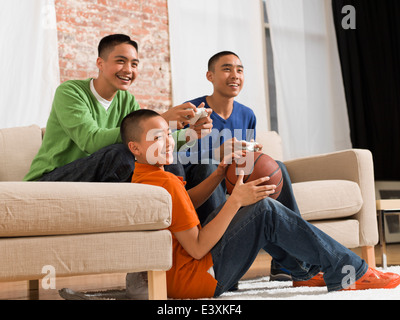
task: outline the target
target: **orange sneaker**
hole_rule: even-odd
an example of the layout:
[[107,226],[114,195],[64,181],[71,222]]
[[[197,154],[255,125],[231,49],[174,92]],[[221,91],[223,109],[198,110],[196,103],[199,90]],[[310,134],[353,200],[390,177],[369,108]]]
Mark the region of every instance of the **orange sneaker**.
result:
[[341,290],[356,290],[377,289],[391,289],[395,288],[400,285],[400,275],[393,273],[387,273],[381,272],[372,268],[369,268],[364,276],[358,280],[352,285],[347,288]]
[[325,282],[323,278],[323,273],[321,272],[312,278],[308,280],[302,281],[293,281],[293,287],[322,287],[326,286]]

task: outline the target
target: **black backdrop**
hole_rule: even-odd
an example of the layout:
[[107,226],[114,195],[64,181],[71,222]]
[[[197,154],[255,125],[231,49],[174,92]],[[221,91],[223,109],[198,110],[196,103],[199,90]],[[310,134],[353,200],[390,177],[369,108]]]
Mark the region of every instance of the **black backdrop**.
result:
[[[368,149],[373,153],[375,174],[376,180],[400,180],[400,0],[332,0],[332,4],[346,97],[349,117],[352,143],[354,148],[363,148]],[[353,5],[356,11],[356,29],[343,29],[342,20],[347,15],[341,11],[345,5]]]

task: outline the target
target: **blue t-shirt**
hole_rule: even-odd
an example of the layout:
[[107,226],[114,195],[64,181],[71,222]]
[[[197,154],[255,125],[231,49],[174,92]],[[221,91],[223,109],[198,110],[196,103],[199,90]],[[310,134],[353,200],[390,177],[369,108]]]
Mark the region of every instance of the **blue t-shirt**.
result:
[[[235,101],[234,102],[232,113],[228,119],[224,119],[214,112],[210,115],[213,122],[213,128],[211,134],[197,141],[191,148],[186,151],[186,159],[181,159],[184,155],[180,153],[180,159],[183,164],[192,163],[209,163],[209,159],[214,159],[213,149],[218,147],[226,141],[235,137],[239,140],[244,140],[249,141],[256,138],[256,118],[253,110]],[[206,100],[207,95],[199,98],[189,101],[197,107],[204,102],[205,104],[205,108],[210,108]],[[214,163],[219,163],[219,161],[214,161]]]

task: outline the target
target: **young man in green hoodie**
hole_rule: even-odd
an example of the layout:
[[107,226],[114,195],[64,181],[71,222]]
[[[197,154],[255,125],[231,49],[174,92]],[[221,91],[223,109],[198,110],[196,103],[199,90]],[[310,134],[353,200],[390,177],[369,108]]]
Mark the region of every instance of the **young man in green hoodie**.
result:
[[[76,80],[70,80],[60,85],[56,91],[51,112],[47,123],[46,130],[40,150],[32,162],[30,170],[23,180],[30,181],[76,181],[99,182],[126,182],[130,181],[134,166],[133,155],[122,145],[119,128],[123,118],[132,111],[141,109],[134,96],[127,91],[138,75],[138,67],[139,63],[137,43],[128,36],[120,34],[116,34],[105,37],[101,40],[98,47],[98,56],[96,64],[99,70],[98,79]],[[175,120],[177,129],[180,129],[189,122],[197,108],[193,104],[187,103],[167,110],[162,116],[169,123]],[[193,129],[200,135],[202,130],[211,130],[212,122],[208,116],[198,121]],[[189,140],[183,130],[178,130],[173,134],[179,148]],[[166,169],[184,177],[184,172],[180,164],[173,164]]]

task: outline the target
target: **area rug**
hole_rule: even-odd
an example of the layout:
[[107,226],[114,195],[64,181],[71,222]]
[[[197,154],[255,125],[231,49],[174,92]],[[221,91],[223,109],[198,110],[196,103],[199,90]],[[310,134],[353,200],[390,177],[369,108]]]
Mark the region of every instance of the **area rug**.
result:
[[[200,299],[203,300],[262,300],[400,300],[400,287],[393,289],[380,289],[353,291],[327,292],[326,287],[315,288],[307,287],[300,287],[294,288],[291,281],[281,282],[273,281],[269,281],[269,277],[263,277],[252,280],[243,280],[239,282],[239,290],[232,292],[228,292],[215,299]],[[76,292],[69,289],[63,289],[59,291],[61,297],[68,300],[127,300],[124,289],[116,290],[109,290],[94,292]],[[384,270],[377,268],[378,270],[400,274],[400,266],[392,266]]]
[[[234,292],[226,292],[216,300],[400,300],[400,286],[394,289],[377,289],[353,291],[328,292],[326,287],[317,288],[305,287],[292,288],[292,282],[270,282],[269,277],[257,278],[259,279],[240,281],[239,284],[239,290]],[[393,266],[383,270],[381,268],[377,268],[378,270],[386,272],[391,272],[400,274],[400,266]]]

